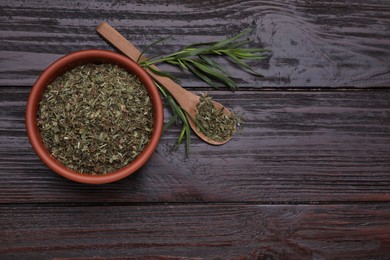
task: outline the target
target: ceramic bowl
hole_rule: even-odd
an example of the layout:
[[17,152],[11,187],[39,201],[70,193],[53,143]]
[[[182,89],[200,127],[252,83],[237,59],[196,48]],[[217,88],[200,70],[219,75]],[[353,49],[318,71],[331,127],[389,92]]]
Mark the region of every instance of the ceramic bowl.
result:
[[[26,111],[26,126],[28,137],[33,148],[41,160],[53,171],[66,178],[80,183],[97,184],[102,184],[117,181],[126,177],[137,171],[141,167],[148,161],[156,149],[162,133],[163,123],[163,108],[162,101],[157,88],[151,78],[144,69],[142,69],[139,65],[123,55],[111,51],[99,50],[86,50],[72,53],[65,56],[56,61],[44,70],[33,86],[28,99]],[[63,73],[76,67],[82,65],[91,63],[99,64],[106,63],[115,64],[125,69],[130,73],[136,75],[146,88],[152,102],[154,123],[152,134],[149,142],[143,151],[128,165],[116,171],[102,175],[95,175],[79,173],[66,167],[54,158],[46,148],[42,140],[37,124],[37,114],[39,103],[47,86]]]

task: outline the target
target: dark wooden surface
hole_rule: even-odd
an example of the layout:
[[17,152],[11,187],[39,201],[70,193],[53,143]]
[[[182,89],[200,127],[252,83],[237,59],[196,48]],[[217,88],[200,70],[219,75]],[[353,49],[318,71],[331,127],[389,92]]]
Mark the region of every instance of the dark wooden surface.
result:
[[[128,258],[149,259],[388,259],[390,255],[390,1],[168,1],[34,1],[0,0],[0,259]],[[253,64],[266,77],[256,78],[239,71],[229,63],[224,64],[235,76],[241,90],[234,93],[225,90],[211,90],[192,76],[165,66],[179,77],[183,86],[194,92],[207,91],[225,106],[245,113],[247,120],[244,130],[225,146],[209,146],[192,135],[191,156],[185,159],[183,145],[176,151],[173,146],[180,128],[173,128],[165,133],[156,152],[148,163],[135,174],[119,182],[100,186],[89,186],[68,181],[48,169],[33,152],[26,135],[24,117],[26,101],[32,85],[44,68],[66,53],[84,49],[113,49],[94,32],[97,25],[106,20],[140,48],[164,36],[173,35],[164,45],[151,49],[150,54],[167,53],[193,42],[216,40],[233,35],[248,27],[255,29],[249,36],[254,46],[262,46],[273,51],[269,59]]]

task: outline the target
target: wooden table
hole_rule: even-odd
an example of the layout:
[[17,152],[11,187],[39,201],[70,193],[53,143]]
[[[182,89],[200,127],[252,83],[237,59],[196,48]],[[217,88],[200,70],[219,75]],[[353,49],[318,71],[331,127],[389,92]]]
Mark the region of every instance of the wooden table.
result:
[[[230,259],[383,259],[390,257],[390,1],[365,0],[311,1],[221,1],[122,1],[0,0],[0,259],[93,258],[175,259],[179,258]],[[61,56],[73,51],[87,49],[113,49],[94,32],[102,20],[107,21],[140,48],[165,36],[174,36],[150,51],[149,55],[169,53],[190,43],[219,40],[250,27],[254,29],[249,37],[256,45],[272,50],[271,58],[253,64],[265,77],[260,78],[249,75],[226,63],[241,89],[233,93],[227,89],[213,90],[189,74],[166,67],[162,68],[175,72],[183,86],[196,93],[207,92],[228,107],[245,113],[247,122],[244,130],[226,145],[218,147],[208,145],[193,135],[189,158],[185,158],[184,145],[174,150],[174,144],[180,130],[178,126],[166,131],[157,150],[146,166],[128,178],[108,185],[92,186],[75,183],[59,176],[47,168],[34,153],[27,138],[24,118],[26,102],[31,86],[44,68]],[[171,116],[166,109],[166,120]]]

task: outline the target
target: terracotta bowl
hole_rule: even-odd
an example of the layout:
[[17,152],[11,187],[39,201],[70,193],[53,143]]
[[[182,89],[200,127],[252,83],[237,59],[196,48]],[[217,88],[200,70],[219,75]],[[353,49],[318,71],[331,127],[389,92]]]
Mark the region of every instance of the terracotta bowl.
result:
[[[115,52],[100,50],[86,50],[72,53],[63,57],[56,61],[47,68],[36,81],[30,93],[27,104],[26,113],[26,125],[28,137],[33,148],[41,160],[51,169],[60,175],[71,180],[82,183],[95,184],[101,184],[113,182],[124,178],[135,172],[148,161],[156,149],[162,133],[163,123],[163,108],[162,101],[157,88],[149,75],[137,64],[128,58]],[[128,165],[114,172],[102,175],[83,174],[70,169],[66,167],[50,155],[43,142],[37,124],[37,114],[39,103],[48,84],[67,71],[84,64],[93,63],[97,64],[106,63],[115,64],[122,67],[132,74],[136,75],[144,85],[150,97],[153,106],[154,126],[150,140],[148,144],[142,152]]]

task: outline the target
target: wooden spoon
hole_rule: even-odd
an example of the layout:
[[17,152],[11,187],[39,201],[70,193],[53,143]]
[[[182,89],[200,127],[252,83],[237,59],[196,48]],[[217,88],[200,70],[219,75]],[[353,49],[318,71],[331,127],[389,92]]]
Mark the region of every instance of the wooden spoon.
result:
[[[194,120],[196,113],[196,107],[199,102],[200,97],[186,90],[169,78],[158,75],[154,73],[150,70],[146,69],[150,76],[163,85],[175,99],[183,110],[184,110],[189,123],[192,129],[201,139],[210,144],[217,145],[221,145],[229,141],[232,138],[222,141],[217,141],[210,138],[199,130]],[[120,51],[134,61],[146,59],[144,56],[140,57],[141,53],[138,49],[125,38],[115,29],[106,22],[102,22],[97,28],[97,32],[104,38]],[[213,101],[214,106],[218,109],[224,108],[223,110],[225,114],[230,116],[231,112],[218,102]],[[159,70],[156,66],[152,65],[154,70]]]

